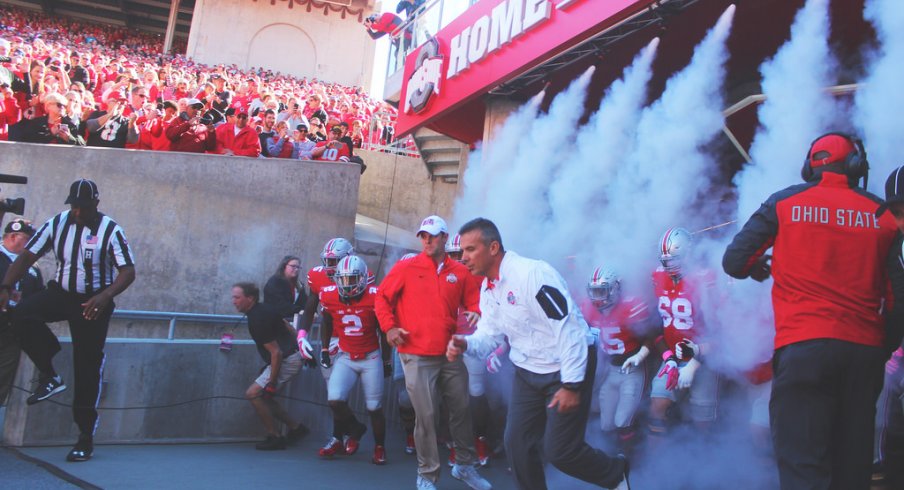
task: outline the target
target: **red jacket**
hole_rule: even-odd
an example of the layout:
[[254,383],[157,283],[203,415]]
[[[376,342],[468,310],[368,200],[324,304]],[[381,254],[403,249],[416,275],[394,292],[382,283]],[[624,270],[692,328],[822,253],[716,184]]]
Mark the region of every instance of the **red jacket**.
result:
[[199,124],[192,124],[188,121],[177,118],[165,129],[165,133],[171,144],[170,150],[184,152],[202,153],[216,150],[216,135],[215,131],[208,131],[206,126]]
[[895,222],[890,213],[875,217],[880,199],[864,190],[850,187],[846,175],[824,171],[818,180],[789,187],[769,197],[734,238],[723,256],[723,267],[728,274],[737,278],[747,277],[758,258],[773,246],[772,274],[774,279],[772,294],[776,329],[775,348],[812,339],[829,338],[870,346],[882,346],[886,336],[883,303],[886,311],[893,307],[893,298],[888,298],[890,272],[898,254],[892,247],[897,234]]
[[477,282],[469,279],[471,275],[467,268],[447,256],[438,274],[436,265],[430,257],[422,253],[412,259],[398,262],[384,279],[379,288],[375,304],[380,327],[385,333],[397,326],[409,332],[405,337],[405,343],[398,347],[399,352],[425,356],[437,356],[445,354],[447,343],[455,332],[459,308],[475,312],[479,311],[480,288]]
[[216,131],[217,135],[217,148],[216,153],[221,154],[226,150],[232,150],[235,156],[239,156],[258,157],[261,152],[260,140],[256,131],[248,124],[236,134],[234,123],[226,123],[217,127]]

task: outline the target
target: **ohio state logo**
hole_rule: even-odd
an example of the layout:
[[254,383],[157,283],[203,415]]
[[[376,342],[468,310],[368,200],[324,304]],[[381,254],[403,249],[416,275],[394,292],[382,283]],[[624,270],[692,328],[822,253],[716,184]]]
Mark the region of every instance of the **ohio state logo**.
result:
[[407,95],[404,104],[404,113],[418,113],[424,111],[434,94],[440,94],[440,83],[442,76],[443,57],[439,53],[439,44],[435,38],[430,38],[420,49],[414,63],[415,69],[408,81]]

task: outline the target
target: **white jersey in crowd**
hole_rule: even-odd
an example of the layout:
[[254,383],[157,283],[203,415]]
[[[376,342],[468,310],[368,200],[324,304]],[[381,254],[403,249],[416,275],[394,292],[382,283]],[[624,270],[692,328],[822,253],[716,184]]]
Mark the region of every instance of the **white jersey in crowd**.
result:
[[561,381],[567,383],[583,381],[587,362],[588,344],[592,342],[588,325],[568,292],[566,283],[559,273],[546,262],[522,257],[508,250],[501,261],[498,280],[490,282],[485,278],[481,286],[480,307],[482,316],[474,334],[468,337],[467,354],[484,358],[504,341],[503,335],[508,336],[511,347],[510,358],[515,365],[533,373],[544,374],[561,371]]

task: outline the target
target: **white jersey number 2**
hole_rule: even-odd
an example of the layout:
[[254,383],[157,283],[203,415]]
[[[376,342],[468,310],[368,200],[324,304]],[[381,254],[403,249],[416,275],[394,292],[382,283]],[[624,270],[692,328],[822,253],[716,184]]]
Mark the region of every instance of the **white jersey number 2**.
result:
[[342,322],[344,326],[344,334],[349,337],[359,336],[363,336],[363,325],[362,321],[359,316],[355,315],[344,315],[342,318]]
[[663,321],[663,327],[672,326],[679,330],[690,330],[694,325],[694,321],[692,317],[693,311],[691,302],[685,298],[677,298],[673,301],[667,296],[659,296],[658,309]]

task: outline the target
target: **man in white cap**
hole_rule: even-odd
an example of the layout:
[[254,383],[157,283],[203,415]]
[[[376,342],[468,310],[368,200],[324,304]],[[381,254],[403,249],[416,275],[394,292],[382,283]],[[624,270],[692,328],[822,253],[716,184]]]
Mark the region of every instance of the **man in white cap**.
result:
[[416,414],[415,437],[418,461],[417,489],[434,489],[440,474],[440,459],[437,447],[435,424],[438,415],[436,411],[440,398],[449,410],[449,427],[454,445],[456,459],[451,475],[475,489],[490,490],[491,484],[479,476],[473,465],[475,460],[474,440],[469,406],[467,370],[461,358],[450,361],[445,358],[446,346],[455,331],[459,310],[463,309],[472,325],[479,319],[479,289],[474,281],[465,280],[471,273],[462,265],[445,254],[448,231],[445,221],[438,216],[429,216],[423,220],[417,234],[423,245],[422,253],[411,259],[398,262],[382,282],[375,301],[377,317],[390,345],[398,349],[406,381],[406,387]]

